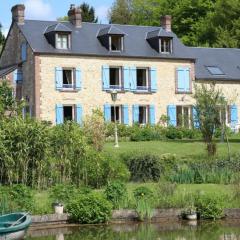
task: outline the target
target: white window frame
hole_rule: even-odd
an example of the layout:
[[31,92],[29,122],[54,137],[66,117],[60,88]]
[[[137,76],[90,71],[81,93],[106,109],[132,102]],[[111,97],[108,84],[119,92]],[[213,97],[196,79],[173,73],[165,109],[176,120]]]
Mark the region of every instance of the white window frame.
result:
[[[138,117],[139,125],[144,126],[148,124],[149,124],[150,116],[149,117],[150,113],[149,109],[150,109],[149,105],[139,105],[139,116]],[[140,107],[145,107],[146,109],[146,117],[145,115],[146,119],[146,122],[144,123],[140,123]]]
[[[121,124],[123,123],[123,115],[122,111],[123,111],[122,105],[115,105],[115,107],[119,107],[119,121],[116,121]],[[111,112],[113,107],[114,109],[114,105],[110,105],[110,106]],[[114,122],[114,118],[112,122],[112,114],[111,116],[111,122],[115,123]],[[115,115],[115,112],[114,113]]]
[[[177,105],[176,108],[177,124],[178,127],[185,127],[185,123],[184,125],[185,121],[184,116],[185,116],[184,112],[184,108],[188,108],[188,127],[189,129],[192,128],[192,112],[193,106],[189,105]],[[178,120],[179,122],[177,108],[180,107],[181,107],[181,125],[178,125]]]
[[[171,54],[173,51],[173,39],[169,38],[159,38],[159,52],[165,54]],[[169,41],[170,43],[170,51],[166,51],[166,41]],[[164,51],[162,51],[162,42],[164,42]]]
[[[75,69],[73,68],[66,68],[68,67],[64,68],[63,67],[62,72],[66,70],[72,71],[71,72],[72,78],[72,82],[71,86],[69,83],[69,87],[66,86],[67,84],[62,83],[63,89],[64,90],[71,90],[75,89],[76,84],[75,73]],[[63,72],[62,74],[64,74]],[[65,88],[64,86],[65,85]]]
[[[70,49],[70,34],[64,33],[56,33],[55,36],[56,48],[62,50],[66,50]],[[60,42],[61,40],[60,44],[61,46],[58,45],[60,36],[66,36],[67,38],[67,47],[65,48],[63,47],[63,43],[61,39]]]
[[[124,47],[123,40],[124,39],[123,36],[118,36],[110,35],[109,38],[109,51],[114,52],[122,52]],[[121,49],[119,50],[113,50],[112,47],[112,37],[119,37],[121,41]]]
[[[147,67],[137,67],[136,72],[136,85],[138,80],[137,77],[137,73],[138,69],[146,70],[146,87],[139,86],[137,84],[136,88],[137,86],[137,91],[148,91],[150,88],[150,69]],[[140,88],[142,87],[142,89]]]
[[72,121],[76,121],[76,105],[74,104],[63,104],[63,120],[65,123],[64,112],[64,107],[72,107]]
[[[112,89],[121,90],[123,86],[122,77],[122,67],[120,66],[110,66],[109,69],[109,88]],[[111,73],[110,73],[112,68],[118,69],[119,73],[119,85],[110,85],[111,81]],[[114,87],[115,86],[117,87]]]

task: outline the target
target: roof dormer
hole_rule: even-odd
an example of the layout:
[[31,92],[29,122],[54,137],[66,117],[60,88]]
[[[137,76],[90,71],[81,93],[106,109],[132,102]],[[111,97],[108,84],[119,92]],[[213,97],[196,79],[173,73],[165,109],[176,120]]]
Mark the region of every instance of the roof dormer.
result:
[[147,38],[146,38],[152,48],[154,49],[158,52],[164,54],[169,54],[173,53],[173,36],[172,32],[168,32],[166,31],[162,28],[155,30],[147,33]]
[[47,28],[44,34],[46,37],[48,41],[54,48],[62,50],[67,50],[71,48],[71,34],[72,30],[63,24],[62,23],[59,23],[52,25]]
[[112,52],[122,52],[124,49],[124,35],[126,34],[119,29],[113,26],[109,26],[109,27],[104,28],[99,31],[98,36],[97,36],[102,45],[108,50]]

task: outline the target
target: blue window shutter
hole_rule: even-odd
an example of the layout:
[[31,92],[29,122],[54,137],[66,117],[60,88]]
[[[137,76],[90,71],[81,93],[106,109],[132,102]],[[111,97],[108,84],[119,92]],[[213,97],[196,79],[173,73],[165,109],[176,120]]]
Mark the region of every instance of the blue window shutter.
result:
[[108,90],[110,87],[110,73],[109,66],[105,65],[103,66],[102,67],[102,80],[103,88],[104,90]]
[[158,91],[157,90],[157,69],[153,67],[151,67],[150,72],[151,87],[151,91],[154,92]]
[[82,73],[81,75],[81,69],[80,68],[76,68],[75,71],[76,76],[75,74],[76,78],[76,88],[77,90],[81,90],[82,84],[82,78],[81,80],[82,76],[81,77]]
[[13,74],[15,76],[13,77],[14,79],[15,84],[16,82],[20,82],[23,81],[23,75],[22,70],[18,69],[16,69]]
[[56,67],[55,70],[55,77],[56,89],[58,90],[62,89],[63,85],[63,71],[62,67]]
[[111,105],[107,104],[105,104],[104,107],[104,117],[106,122],[110,122],[111,120]]
[[64,123],[63,114],[63,105],[61,104],[57,104],[56,107],[56,124],[63,124]]
[[231,127],[234,131],[236,128],[237,123],[238,125],[238,110],[236,105],[232,105],[230,108],[231,112]]
[[186,91],[185,90],[185,69],[181,68],[177,68],[177,91],[182,92]]
[[128,105],[124,105],[122,106],[123,110],[122,112],[123,114],[123,123],[126,125],[130,124],[129,123],[129,118]]
[[126,67],[123,68],[124,82],[124,90],[130,90],[130,71],[129,67],[124,66]]
[[177,126],[177,118],[176,109],[176,105],[169,105],[167,108],[167,112],[169,119],[169,125],[173,126]]
[[190,68],[186,68],[185,71],[185,78],[184,76],[185,81],[184,86],[185,86],[185,90],[183,91],[188,92],[190,91]]
[[22,43],[21,48],[21,59],[22,61],[26,61],[27,59],[27,44],[26,43]]
[[193,105],[192,112],[193,120],[193,124],[194,128],[198,129],[200,126],[199,120],[197,115],[197,111],[195,107]]
[[138,123],[139,121],[139,105],[133,105],[132,110],[133,119],[133,123]]
[[149,116],[150,120],[149,118],[149,122],[151,125],[155,125],[155,106],[154,105],[150,105],[149,110]]
[[82,125],[82,119],[83,115],[82,117],[83,113],[82,106],[79,104],[77,104],[76,107],[76,122],[81,125]]
[[130,67],[130,82],[131,90],[134,91],[137,89],[137,71],[136,67]]

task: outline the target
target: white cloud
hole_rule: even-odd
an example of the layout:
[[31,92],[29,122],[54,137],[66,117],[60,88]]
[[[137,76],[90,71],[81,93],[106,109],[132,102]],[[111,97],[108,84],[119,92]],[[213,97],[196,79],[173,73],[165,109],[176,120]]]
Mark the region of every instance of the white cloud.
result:
[[3,35],[6,37],[7,37],[9,29],[10,28],[4,28],[2,31]]
[[98,17],[99,21],[100,22],[105,23],[109,22],[108,21],[107,17],[109,8],[108,6],[99,6],[101,7],[97,7],[96,10],[96,16]]
[[45,0],[25,0],[26,13],[25,14],[27,19],[47,20],[53,20],[57,18],[54,15],[50,4],[46,2],[43,1]]

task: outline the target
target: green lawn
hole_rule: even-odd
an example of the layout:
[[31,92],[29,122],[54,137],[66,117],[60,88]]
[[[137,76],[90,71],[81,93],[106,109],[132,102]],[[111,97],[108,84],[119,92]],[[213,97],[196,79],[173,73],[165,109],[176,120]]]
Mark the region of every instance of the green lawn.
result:
[[[199,141],[177,140],[179,141],[160,141],[138,142],[119,142],[120,147],[117,149],[113,147],[114,143],[106,143],[104,150],[111,154],[118,154],[135,151],[136,152],[141,152],[145,151],[153,153],[159,155],[166,153],[170,153],[175,154],[179,157],[190,157],[199,156],[206,157],[206,148],[204,143]],[[230,143],[231,154],[232,153],[240,152],[240,141],[237,139],[232,139]],[[217,155],[220,156],[227,155],[227,144],[217,142]]]

